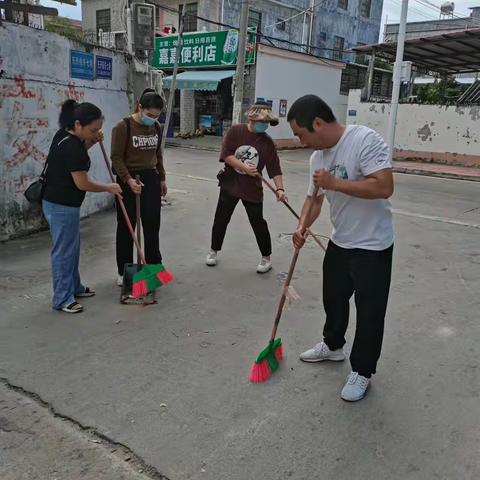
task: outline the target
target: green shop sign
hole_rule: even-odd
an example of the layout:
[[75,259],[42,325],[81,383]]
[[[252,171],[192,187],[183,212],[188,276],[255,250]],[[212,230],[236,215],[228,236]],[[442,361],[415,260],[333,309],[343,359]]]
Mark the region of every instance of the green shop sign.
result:
[[[183,40],[181,49],[179,66],[182,68],[205,67],[228,66],[236,65],[237,61],[238,45],[238,30],[227,30],[229,31],[187,33],[183,35]],[[170,36],[156,38],[152,62],[152,66],[157,68],[166,69],[173,68],[175,62],[176,50],[178,39],[178,35],[168,35]],[[254,64],[256,59],[256,34],[251,33],[248,38],[245,55],[245,60],[246,64]]]

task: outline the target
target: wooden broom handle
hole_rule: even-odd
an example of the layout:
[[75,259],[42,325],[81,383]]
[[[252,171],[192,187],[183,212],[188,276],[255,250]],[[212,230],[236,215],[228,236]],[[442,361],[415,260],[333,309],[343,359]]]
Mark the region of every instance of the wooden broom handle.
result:
[[[141,230],[142,226],[141,215],[141,201],[140,194],[135,194],[136,210],[136,236],[138,244],[141,248],[142,242],[142,237]],[[141,259],[140,254],[137,248],[137,263],[141,263]],[[140,180],[140,175],[136,174],[135,179],[139,184]]]
[[290,285],[296,265],[298,257],[300,252],[299,249],[295,249],[294,254],[292,258],[287,276],[278,307],[271,336],[271,341],[275,340],[275,338],[278,327],[283,310],[286,300],[286,292]]
[[[261,178],[262,182],[277,196],[277,192],[270,182],[268,182],[260,173],[256,174]],[[326,249],[319,238],[309,229],[307,229],[307,231],[321,248],[325,251],[326,251]],[[294,216],[300,221],[300,217],[295,211],[289,204],[286,200],[280,200]]]
[[[287,276],[278,307],[270,339],[270,341],[274,341],[280,320],[286,300],[286,293],[290,285],[296,265],[300,251],[299,249],[295,249],[294,254],[292,258]],[[314,199],[317,195],[320,188],[316,187],[313,194]],[[307,217],[309,216],[313,203],[313,201],[307,213]],[[305,235],[309,235],[309,230],[307,230]]]
[[[120,195],[116,195],[119,204],[124,218],[131,236],[135,244],[139,256],[142,264],[146,264],[144,254],[139,243],[137,239],[124,204],[123,200]],[[112,183],[116,183],[113,174],[111,166],[104,146],[102,140],[99,143],[107,169],[109,173]]]

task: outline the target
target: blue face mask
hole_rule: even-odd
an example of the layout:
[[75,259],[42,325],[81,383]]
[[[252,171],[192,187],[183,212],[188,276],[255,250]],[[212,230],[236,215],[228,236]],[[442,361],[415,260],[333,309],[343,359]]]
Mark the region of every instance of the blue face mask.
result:
[[152,126],[155,124],[156,120],[153,118],[146,116],[141,116],[140,119],[141,123],[146,126]]
[[269,127],[269,123],[263,122],[254,122],[253,125],[254,131],[257,133],[265,133],[266,131]]

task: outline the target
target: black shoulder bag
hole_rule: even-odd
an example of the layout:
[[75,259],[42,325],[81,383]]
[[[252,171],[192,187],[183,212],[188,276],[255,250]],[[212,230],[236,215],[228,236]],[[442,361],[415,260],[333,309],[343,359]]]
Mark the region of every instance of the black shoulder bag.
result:
[[29,202],[36,204],[41,204],[43,197],[46,185],[46,173],[48,165],[48,156],[44,166],[44,167],[39,177],[39,179],[30,184],[25,191],[24,195]]

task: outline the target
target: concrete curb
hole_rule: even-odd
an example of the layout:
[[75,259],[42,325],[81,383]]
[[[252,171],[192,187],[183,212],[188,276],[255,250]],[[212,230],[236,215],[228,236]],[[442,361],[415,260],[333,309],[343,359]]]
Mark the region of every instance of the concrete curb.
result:
[[[184,148],[189,149],[206,151],[219,152],[221,151],[221,149],[216,147],[200,146],[196,146],[187,144],[183,145],[175,143],[172,143],[166,142],[166,146],[176,148]],[[277,148],[277,151],[293,151],[300,150],[303,148],[299,147],[294,147],[290,148],[286,147],[280,147],[282,148]]]
[[458,180],[473,181],[480,182],[480,176],[475,176],[463,175],[450,173],[440,172],[435,172],[427,170],[413,169],[408,169],[401,167],[397,167],[399,168],[394,167],[393,170],[396,173],[408,174],[413,175],[418,175],[434,177],[452,179]]
[[194,150],[208,151],[215,152],[220,152],[220,148],[202,146],[184,145],[178,145],[180,144],[166,142],[166,146],[176,148],[182,148]]

